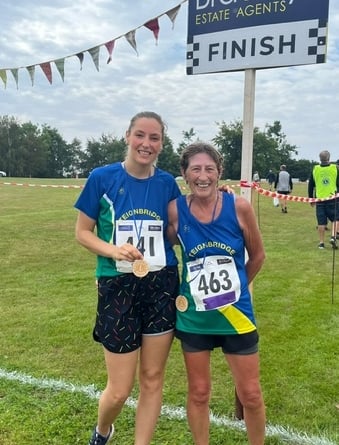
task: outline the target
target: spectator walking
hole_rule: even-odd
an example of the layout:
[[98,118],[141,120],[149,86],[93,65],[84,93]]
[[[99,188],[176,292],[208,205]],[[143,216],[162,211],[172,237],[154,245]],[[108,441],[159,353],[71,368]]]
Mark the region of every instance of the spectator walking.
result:
[[260,176],[258,172],[259,171],[255,171],[253,175],[253,182],[255,182],[259,183],[260,181]]
[[[286,167],[283,163],[280,167],[280,171],[278,173],[276,177],[275,184],[274,186],[277,193],[284,195],[289,195],[293,189],[293,185],[291,175],[287,172]],[[286,199],[280,199],[280,201],[281,209],[282,213],[287,213],[287,203]]]
[[320,164],[315,166],[309,179],[308,190],[308,196],[311,198],[319,198],[325,200],[310,204],[316,207],[316,211],[317,225],[319,237],[318,249],[325,249],[325,232],[326,226],[328,219],[331,223],[331,234],[330,243],[335,250],[337,247],[336,237],[337,229],[337,221],[339,221],[339,207],[337,199],[327,199],[336,194],[339,189],[339,175],[337,165],[330,163],[330,154],[328,150],[324,150],[319,153]]
[[276,176],[274,172],[270,169],[266,177],[267,183],[268,181],[270,191],[272,191],[273,185],[274,185]]

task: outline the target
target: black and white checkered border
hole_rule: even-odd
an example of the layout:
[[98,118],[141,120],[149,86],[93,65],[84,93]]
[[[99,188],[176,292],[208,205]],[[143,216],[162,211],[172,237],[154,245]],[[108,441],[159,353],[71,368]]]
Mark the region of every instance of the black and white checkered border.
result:
[[308,47],[308,55],[316,57],[316,63],[322,63],[326,62],[326,57],[327,35],[327,20],[319,20],[318,27],[309,29],[309,39],[315,39],[316,44]]
[[199,65],[199,61],[200,61],[198,57],[195,57],[195,53],[199,53],[200,48],[200,44],[198,43],[194,43],[194,36],[188,36],[187,43],[187,48],[186,57],[187,61],[186,66],[186,71],[187,75],[191,75],[195,73],[193,71],[194,67],[200,66]]

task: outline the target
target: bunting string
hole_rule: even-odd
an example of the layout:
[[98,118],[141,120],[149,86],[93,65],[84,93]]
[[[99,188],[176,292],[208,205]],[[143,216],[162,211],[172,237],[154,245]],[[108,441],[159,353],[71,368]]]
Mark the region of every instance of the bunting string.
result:
[[80,71],[82,71],[85,54],[89,54],[94,64],[97,71],[99,72],[99,63],[100,51],[102,47],[105,47],[108,53],[107,65],[112,61],[113,50],[116,48],[116,43],[120,38],[125,38],[138,55],[136,36],[137,30],[144,27],[148,29],[152,32],[155,39],[156,46],[158,43],[160,28],[159,23],[159,19],[166,15],[172,23],[172,30],[174,27],[175,21],[182,4],[186,3],[189,0],[182,0],[178,5],[137,27],[131,30],[126,33],[90,48],[76,52],[76,53],[59,58],[31,65],[8,68],[0,68],[0,77],[6,90],[8,79],[7,72],[11,73],[15,81],[17,89],[19,88],[19,70],[26,70],[29,74],[32,86],[34,86],[36,67],[40,67],[49,83],[52,85],[53,81],[53,70],[52,68],[54,65],[64,83],[65,69],[65,60],[73,57],[77,57],[80,63]]

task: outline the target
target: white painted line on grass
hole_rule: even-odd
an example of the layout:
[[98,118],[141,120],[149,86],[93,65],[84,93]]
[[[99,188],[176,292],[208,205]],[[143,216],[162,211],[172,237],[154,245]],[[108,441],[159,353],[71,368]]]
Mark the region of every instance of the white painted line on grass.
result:
[[[15,371],[10,371],[0,368],[0,379],[9,380],[37,387],[41,389],[51,389],[57,391],[65,391],[75,393],[80,393],[85,395],[91,399],[98,399],[101,392],[93,385],[87,385],[87,386],[69,383],[62,380],[50,379],[40,379]],[[274,436],[279,438],[284,443],[296,445],[337,445],[329,439],[325,437],[310,436],[305,433],[299,433],[281,426],[267,425],[266,432],[267,436]],[[211,423],[221,427],[225,427],[241,431],[245,431],[245,425],[243,421],[229,419],[225,417],[217,416],[211,413]],[[162,407],[162,415],[171,419],[182,420],[186,419],[186,411],[183,407],[165,406]],[[136,408],[137,401],[132,398],[128,398],[126,405],[131,408]]]

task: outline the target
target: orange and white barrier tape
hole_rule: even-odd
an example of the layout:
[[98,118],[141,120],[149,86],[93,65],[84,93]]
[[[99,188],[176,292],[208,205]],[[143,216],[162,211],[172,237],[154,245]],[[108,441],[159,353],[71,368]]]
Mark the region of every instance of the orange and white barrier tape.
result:
[[[239,186],[242,187],[252,188],[260,194],[264,196],[272,198],[276,197],[283,200],[299,202],[312,203],[321,202],[334,199],[335,198],[339,198],[339,193],[330,197],[321,199],[319,198],[312,198],[280,194],[279,193],[270,191],[261,187],[258,183],[254,182],[250,182],[245,180],[241,180]],[[85,185],[73,185],[35,184],[28,183],[6,182],[0,182],[0,184],[5,185],[19,186],[30,187],[55,188],[72,189],[82,189]],[[186,186],[181,186],[181,190],[186,190]]]
[[240,183],[240,187],[248,187],[252,188],[262,195],[272,198],[276,197],[279,199],[290,201],[310,203],[322,202],[325,201],[332,200],[339,197],[339,193],[336,194],[327,198],[312,198],[304,197],[289,195],[282,194],[275,192],[270,191],[261,187],[258,183],[241,180]]

